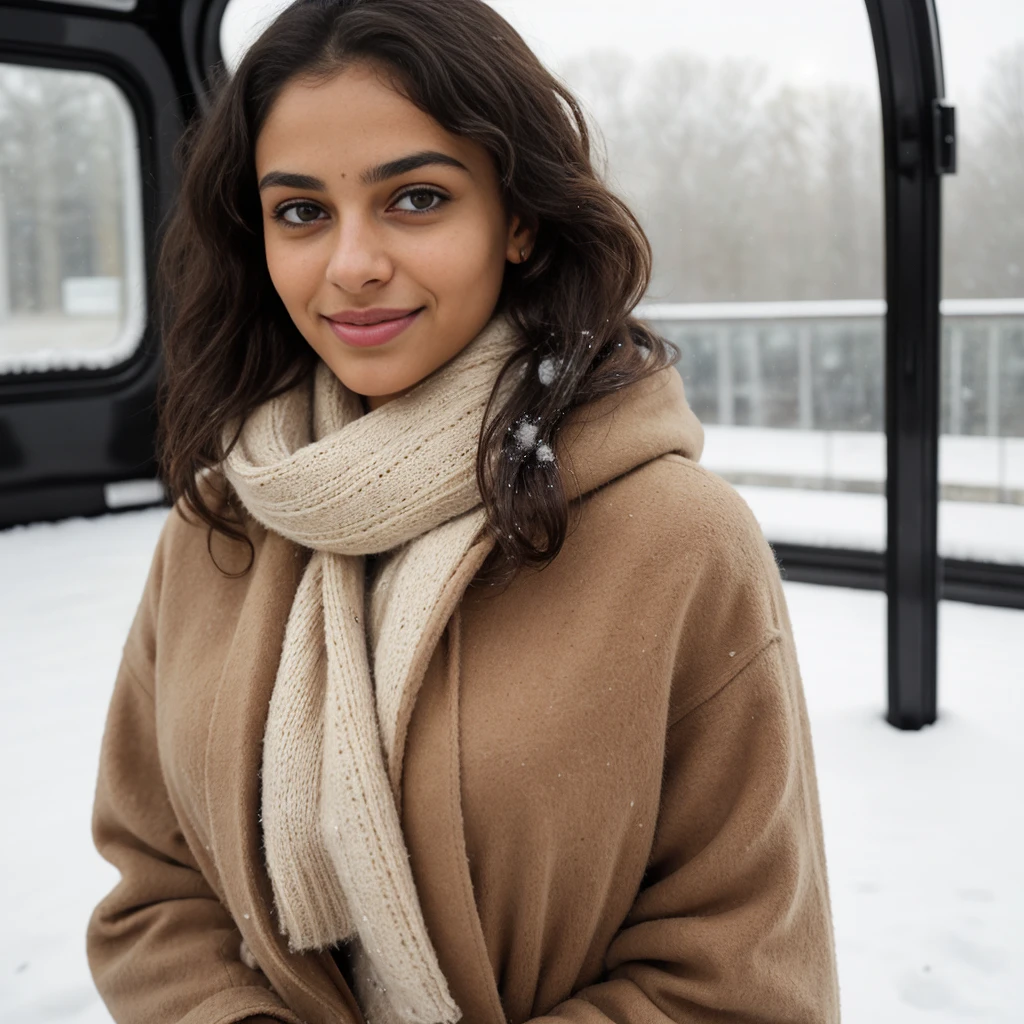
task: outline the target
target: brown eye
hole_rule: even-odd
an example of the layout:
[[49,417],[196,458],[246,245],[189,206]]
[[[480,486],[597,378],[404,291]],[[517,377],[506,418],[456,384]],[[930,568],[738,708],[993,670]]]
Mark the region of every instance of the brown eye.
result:
[[275,218],[283,220],[290,225],[303,225],[315,222],[318,218],[321,212],[320,208],[313,204],[307,203],[298,203],[279,209],[275,214]]
[[429,212],[438,208],[448,198],[437,191],[429,189],[416,189],[405,193],[396,200],[395,208],[403,211],[416,213]]

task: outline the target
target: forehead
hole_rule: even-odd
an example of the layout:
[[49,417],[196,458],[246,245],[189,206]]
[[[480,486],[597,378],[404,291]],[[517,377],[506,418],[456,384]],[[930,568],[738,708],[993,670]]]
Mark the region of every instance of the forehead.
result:
[[426,149],[441,150],[465,162],[479,159],[482,146],[450,133],[398,91],[383,72],[365,64],[355,64],[326,80],[297,79],[287,83],[274,103],[258,137],[254,153],[259,174],[271,169],[311,170],[314,164],[356,173],[379,162]]

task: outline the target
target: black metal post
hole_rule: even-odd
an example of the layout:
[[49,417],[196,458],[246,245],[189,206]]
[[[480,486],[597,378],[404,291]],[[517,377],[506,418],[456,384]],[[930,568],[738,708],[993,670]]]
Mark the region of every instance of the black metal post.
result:
[[949,117],[940,114],[944,88],[937,22],[933,0],[866,0],[876,51],[881,91],[885,156],[887,321],[886,326],[886,393],[888,536],[885,567],[888,608],[888,722],[901,729],[916,729],[936,719],[937,615],[940,577],[937,551],[940,297],[940,175],[951,168],[953,150]]

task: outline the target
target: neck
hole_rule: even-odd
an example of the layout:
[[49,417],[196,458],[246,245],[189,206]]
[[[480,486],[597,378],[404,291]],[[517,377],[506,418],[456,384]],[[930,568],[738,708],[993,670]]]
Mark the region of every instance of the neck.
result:
[[367,395],[361,396],[365,411],[373,411],[406,393],[409,389],[403,389],[403,390],[392,394],[382,395]]

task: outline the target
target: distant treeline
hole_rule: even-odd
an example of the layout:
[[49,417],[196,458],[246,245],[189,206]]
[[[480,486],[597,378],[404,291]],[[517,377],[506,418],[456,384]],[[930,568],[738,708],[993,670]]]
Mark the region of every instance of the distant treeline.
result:
[[[67,277],[123,276],[125,196],[124,167],[134,143],[127,101],[113,84],[100,75],[0,64],[0,273],[0,314],[5,301],[12,312],[46,312],[61,309],[61,281]],[[127,201],[138,208],[138,196],[130,196]]]
[[[580,57],[560,69],[566,81],[579,89],[604,141],[607,179],[631,205],[647,231],[655,251],[655,276],[649,298],[658,301],[748,301],[877,298],[884,294],[882,147],[879,96],[846,87],[803,88],[773,85],[767,68],[746,60],[708,61],[690,54],[672,54],[641,66],[614,51]],[[992,63],[980,95],[959,109],[959,174],[945,180],[944,294],[949,297],[1024,297],[1024,45],[1023,41],[1001,53]]]

